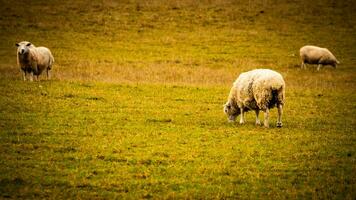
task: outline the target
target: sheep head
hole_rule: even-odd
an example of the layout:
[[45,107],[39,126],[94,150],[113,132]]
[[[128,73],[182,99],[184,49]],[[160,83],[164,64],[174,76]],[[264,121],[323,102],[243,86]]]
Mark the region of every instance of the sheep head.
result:
[[20,55],[25,55],[29,53],[31,47],[33,47],[32,43],[25,41],[21,42],[16,44],[17,48],[17,53]]
[[227,115],[229,123],[230,122],[234,122],[236,118],[236,117],[240,115],[240,109],[230,101],[228,101],[224,106],[224,113]]

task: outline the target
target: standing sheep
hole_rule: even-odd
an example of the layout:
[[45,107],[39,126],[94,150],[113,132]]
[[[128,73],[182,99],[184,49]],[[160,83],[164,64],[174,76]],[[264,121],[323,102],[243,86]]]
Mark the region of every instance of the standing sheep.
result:
[[330,65],[336,68],[339,63],[339,62],[333,54],[326,48],[322,48],[314,46],[306,45],[308,46],[305,46],[300,49],[300,53],[301,61],[302,61],[301,68],[306,68],[306,64],[318,64],[317,70],[319,71],[322,65]]
[[227,116],[229,121],[233,122],[237,116],[241,114],[240,120],[240,124],[243,124],[245,122],[244,115],[245,111],[254,110],[256,115],[256,125],[261,125],[260,121],[258,117],[260,110],[264,111],[264,126],[269,128],[269,110],[275,106],[278,108],[278,112],[277,127],[282,127],[282,122],[281,120],[285,98],[285,83],[283,77],[277,72],[267,69],[258,69],[250,71],[241,74],[234,83],[232,88],[231,88],[227,103],[224,106],[224,111]]
[[47,79],[50,79],[50,71],[52,66],[54,62],[54,59],[49,49],[45,47],[35,47],[32,43],[25,41],[16,44],[17,48],[17,62],[22,71],[24,81],[26,81],[26,74],[30,72],[30,81],[33,81],[33,75],[37,76],[36,77],[36,80],[39,80],[39,75],[43,72],[41,71],[46,70],[47,74]]

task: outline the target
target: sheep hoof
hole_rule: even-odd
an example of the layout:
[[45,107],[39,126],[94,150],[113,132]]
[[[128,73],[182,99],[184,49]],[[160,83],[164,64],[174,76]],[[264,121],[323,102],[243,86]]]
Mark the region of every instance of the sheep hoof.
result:
[[278,128],[281,128],[282,127],[282,123],[280,122],[278,122],[277,125]]
[[261,122],[256,122],[256,126],[261,126]]

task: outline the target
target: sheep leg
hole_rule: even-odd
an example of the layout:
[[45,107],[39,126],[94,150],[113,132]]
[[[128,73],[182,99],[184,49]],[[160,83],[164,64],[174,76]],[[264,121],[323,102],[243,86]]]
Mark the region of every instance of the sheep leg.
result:
[[301,69],[305,69],[306,67],[305,68],[305,64],[302,60]]
[[244,119],[244,109],[242,108],[240,108],[241,115],[240,118],[240,124],[244,124],[245,120]]
[[50,80],[51,76],[50,73],[50,69],[47,69],[47,80]]
[[261,123],[259,119],[259,110],[255,110],[256,118],[256,125],[259,125],[257,126],[261,125]]
[[264,112],[264,125],[267,129],[269,126],[269,110],[267,107],[266,110]]
[[22,72],[23,80],[26,81],[26,71],[22,70]]
[[281,128],[282,126],[282,120],[281,122],[283,112],[283,108],[282,104],[278,104],[277,107],[278,105],[278,114],[277,123],[277,127]]
[[30,73],[30,79],[29,77],[30,82],[34,82],[33,81],[34,74],[32,70]]
[[319,71],[322,65],[323,64],[318,64],[317,71]]
[[35,75],[35,81],[38,81],[39,79],[39,71],[37,63],[34,63],[32,70],[32,76]]

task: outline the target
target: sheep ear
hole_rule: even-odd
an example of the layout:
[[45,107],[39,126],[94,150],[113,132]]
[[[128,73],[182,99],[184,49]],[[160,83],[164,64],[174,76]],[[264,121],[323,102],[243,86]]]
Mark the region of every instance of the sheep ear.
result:
[[28,46],[33,45],[29,42],[26,46]]
[[14,45],[17,47],[21,46],[17,43]]
[[231,106],[230,102],[228,102],[223,106],[229,109],[231,108]]

